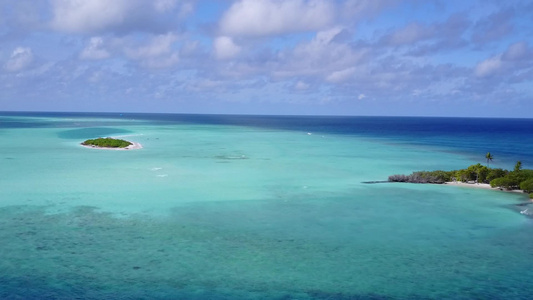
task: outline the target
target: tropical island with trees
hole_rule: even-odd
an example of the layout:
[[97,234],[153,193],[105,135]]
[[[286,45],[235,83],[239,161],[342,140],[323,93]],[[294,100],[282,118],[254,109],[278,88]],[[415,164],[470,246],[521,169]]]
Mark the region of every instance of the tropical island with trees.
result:
[[140,144],[120,139],[111,138],[111,137],[103,138],[89,139],[81,143],[82,146],[93,148],[110,149],[123,150],[136,149],[143,148]]
[[489,184],[493,188],[498,188],[502,190],[521,190],[525,193],[529,193],[529,198],[533,199],[533,170],[529,169],[522,169],[522,165],[521,161],[517,161],[513,170],[511,171],[498,168],[490,168],[490,162],[494,159],[490,151],[485,157],[487,161],[487,166],[479,164],[472,165],[465,169],[446,171],[439,170],[433,171],[418,171],[408,175],[395,175],[389,176],[388,181],[393,182],[423,183],[442,184],[452,182],[456,182],[484,184]]

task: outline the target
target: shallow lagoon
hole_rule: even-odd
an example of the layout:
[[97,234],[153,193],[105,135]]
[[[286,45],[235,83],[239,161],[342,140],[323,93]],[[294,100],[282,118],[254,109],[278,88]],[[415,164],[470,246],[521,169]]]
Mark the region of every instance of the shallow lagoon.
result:
[[[443,140],[452,145],[451,135],[428,135],[422,141],[412,132],[412,144],[405,135],[347,134],[316,126],[273,125],[258,117],[254,126],[222,122],[140,118],[89,116],[11,116],[3,116],[4,126],[0,129],[2,172],[0,176],[0,263],[0,298],[90,298],[275,299],[529,299],[533,261],[532,220],[520,214],[521,207],[515,206],[527,201],[524,195],[446,186],[397,184],[363,184],[370,180],[385,180],[388,175],[419,170],[460,168],[476,162],[474,152],[438,144]],[[127,151],[101,151],[78,146],[83,139],[109,135],[118,136],[143,144],[144,149]],[[519,153],[506,153],[498,163],[505,168]],[[457,143],[467,144],[463,135],[457,134]],[[482,139],[473,144],[484,148]]]

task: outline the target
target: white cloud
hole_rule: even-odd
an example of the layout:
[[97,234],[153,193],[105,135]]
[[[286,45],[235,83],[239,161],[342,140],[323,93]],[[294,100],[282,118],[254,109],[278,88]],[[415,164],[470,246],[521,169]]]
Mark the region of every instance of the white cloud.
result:
[[333,28],[317,32],[316,36],[314,40],[316,43],[323,44],[329,44],[336,37],[340,34],[341,34],[344,29],[338,26]]
[[[337,37],[345,32],[342,28],[338,27],[331,29],[317,32],[316,36],[310,41],[301,43],[294,48],[279,53],[278,67],[273,70],[273,75],[281,77],[302,76],[316,76],[321,79],[325,78],[329,78],[331,82],[339,80],[343,70],[358,65],[368,52],[368,48],[364,47],[355,48],[346,43],[337,42]],[[340,71],[340,73],[334,73]]]
[[370,17],[376,14],[384,9],[393,5],[399,2],[398,0],[347,0],[342,4],[341,15],[347,18],[353,18]]
[[121,32],[138,31],[167,31],[175,26],[172,22],[166,23],[165,14],[175,20],[184,14],[192,10],[191,5],[189,1],[168,0],[158,0],[154,1],[146,0],[92,0],[88,1],[80,0],[51,0],[53,18],[50,24],[52,28],[60,31],[80,33],[90,33],[116,30]]
[[[504,90],[511,87],[526,97],[533,78],[533,51],[523,26],[527,10],[515,10],[514,30],[501,41],[512,41],[510,46],[495,39],[484,48],[474,38],[476,20],[490,12],[494,6],[474,16],[467,13],[473,4],[465,4],[458,7],[438,4],[398,1],[398,10],[388,9],[396,0],[233,0],[211,7],[202,1],[192,18],[184,21],[179,12],[190,12],[196,0],[16,0],[0,0],[7,9],[0,11],[0,25],[5,44],[0,54],[1,83],[6,86],[11,83],[14,92],[24,93],[28,86],[39,85],[47,93],[91,94],[74,88],[85,80],[91,80],[103,87],[127,89],[133,85],[132,97],[144,92],[156,93],[156,84],[165,82],[177,90],[192,91],[187,87],[214,84],[216,88],[207,87],[203,90],[213,95],[220,91],[243,98],[251,91],[266,87],[274,94],[292,93],[298,97],[318,99],[325,96],[340,100],[361,102],[408,98],[416,98],[420,101],[457,94],[469,100],[474,95],[493,95],[491,91]],[[36,44],[44,50],[42,58],[37,56]],[[407,22],[400,13],[412,10]],[[146,70],[142,68],[168,68],[168,71]],[[78,59],[104,60],[84,63]],[[272,97],[283,101],[291,97]],[[16,8],[23,1],[25,9]],[[195,92],[194,97],[207,97]]]
[[106,50],[102,48],[103,44],[104,43],[102,38],[100,37],[92,37],[90,40],[88,45],[84,48],[80,54],[80,58],[85,59],[98,60],[108,58],[111,54]]
[[216,38],[213,43],[215,55],[217,59],[229,59],[234,57],[240,53],[241,49],[241,47],[240,47],[233,42],[232,38],[226,36],[222,36]]
[[502,62],[500,56],[496,56],[485,60],[477,64],[474,71],[476,76],[481,77],[486,77],[492,75],[497,72],[502,68]]
[[180,61],[179,55],[177,53],[173,53],[168,55],[164,56],[157,57],[145,59],[141,61],[141,65],[147,68],[154,69],[163,69],[168,68],[175,65],[176,64]]
[[197,41],[192,41],[188,40],[190,41],[185,41],[180,50],[180,54],[184,56],[192,56],[199,53],[200,52],[199,47],[200,49],[200,43]]
[[388,42],[392,45],[401,45],[410,44],[432,37],[434,33],[434,29],[428,26],[426,26],[416,23],[412,23],[398,30],[391,34],[388,38]]
[[173,48],[174,43],[178,40],[178,37],[172,33],[157,35],[143,45],[133,46],[129,45],[124,47],[124,52],[128,58],[138,61],[142,66],[149,68],[165,68],[170,67],[179,62],[179,55]]
[[17,47],[12,53],[9,60],[6,63],[4,67],[7,71],[14,72],[19,71],[25,68],[30,65],[33,60],[33,54],[31,48],[21,47]]
[[521,81],[529,77],[527,74],[531,72],[531,61],[533,58],[533,54],[528,47],[527,43],[523,42],[519,42],[511,45],[504,52],[489,58],[477,64],[474,70],[475,75],[478,77],[489,77],[495,74],[498,74],[506,78],[510,78],[510,76],[516,76],[513,80]]
[[298,81],[295,86],[295,89],[298,90],[305,90],[309,89],[310,85],[309,84],[302,81]]
[[243,0],[235,2],[223,16],[220,23],[220,30],[223,34],[231,36],[266,36],[270,35],[313,30],[318,30],[331,24],[335,18],[335,7],[333,1],[317,0],[265,0],[261,1],[253,0]]
[[333,83],[339,83],[348,80],[355,72],[355,67],[351,67],[349,68],[338,71],[332,72],[331,74],[326,77],[326,80]]
[[[484,16],[479,19],[473,28],[472,41],[478,44],[483,44],[498,40],[503,38],[510,33],[513,29],[513,22],[512,21],[516,13],[511,9],[502,9],[488,16]],[[527,8],[524,10],[528,10]]]
[[505,60],[516,61],[527,57],[529,51],[527,43],[523,42],[519,42],[509,46],[505,53],[504,53],[502,58]]
[[171,33],[164,34],[158,35],[153,38],[145,45],[140,46],[136,47],[128,47],[124,50],[127,56],[134,59],[151,58],[167,54],[171,52],[173,43],[177,40],[177,35]]
[[[54,18],[52,22],[52,27],[59,30],[70,32],[89,32],[102,30],[102,29],[122,23],[126,18],[130,10],[133,5],[128,5],[129,1],[125,0],[114,0],[112,1],[102,0],[82,1],[76,0],[52,0]],[[139,1],[132,1],[132,3]]]
[[175,8],[177,4],[177,1],[175,0],[156,0],[152,2],[154,2],[154,6],[155,10],[159,12],[163,12],[171,10]]
[[88,77],[88,81],[92,83],[96,83],[101,81],[103,76],[103,73],[100,71],[95,71]]

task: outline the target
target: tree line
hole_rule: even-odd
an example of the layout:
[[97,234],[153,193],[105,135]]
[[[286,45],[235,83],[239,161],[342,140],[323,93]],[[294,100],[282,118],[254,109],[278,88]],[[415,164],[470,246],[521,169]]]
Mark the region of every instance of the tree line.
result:
[[388,181],[393,182],[428,183],[433,183],[440,184],[453,181],[484,183],[488,183],[491,187],[509,190],[516,190],[520,189],[529,194],[530,198],[533,198],[533,170],[529,169],[522,169],[522,165],[521,161],[517,161],[513,170],[511,171],[499,168],[492,168],[488,167],[489,163],[494,159],[490,152],[485,157],[487,160],[487,166],[479,164],[472,165],[465,169],[446,171],[439,170],[435,171],[418,171],[408,175],[395,175],[389,176]]
[[90,139],[83,142],[82,145],[91,146],[110,148],[124,148],[129,146],[133,144],[132,143],[128,141],[119,139],[109,138],[98,138],[96,139]]

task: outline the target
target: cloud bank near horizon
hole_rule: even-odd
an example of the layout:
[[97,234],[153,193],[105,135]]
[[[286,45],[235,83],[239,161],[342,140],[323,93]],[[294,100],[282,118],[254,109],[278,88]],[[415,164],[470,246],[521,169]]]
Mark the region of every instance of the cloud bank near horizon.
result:
[[16,1],[0,0],[0,77],[3,91],[0,97],[0,110],[117,111],[299,114],[504,116],[530,117],[533,106],[533,21],[528,13],[533,7],[528,1],[455,1],[363,0],[237,0],[233,1],[155,0],[78,1],[74,0]]

